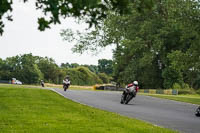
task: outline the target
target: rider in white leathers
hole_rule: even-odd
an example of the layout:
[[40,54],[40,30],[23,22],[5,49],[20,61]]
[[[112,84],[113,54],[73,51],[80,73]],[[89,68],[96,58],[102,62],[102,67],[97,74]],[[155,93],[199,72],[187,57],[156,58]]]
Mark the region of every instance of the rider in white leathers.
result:
[[138,82],[139,81],[135,81],[132,83],[127,85],[125,90],[123,91],[124,95],[124,101],[126,99],[127,95],[131,90],[133,87],[136,91],[134,97],[136,97],[136,95],[139,89]]
[[70,76],[66,76],[64,80],[63,81],[63,86],[65,92],[69,87],[71,83],[69,77]]

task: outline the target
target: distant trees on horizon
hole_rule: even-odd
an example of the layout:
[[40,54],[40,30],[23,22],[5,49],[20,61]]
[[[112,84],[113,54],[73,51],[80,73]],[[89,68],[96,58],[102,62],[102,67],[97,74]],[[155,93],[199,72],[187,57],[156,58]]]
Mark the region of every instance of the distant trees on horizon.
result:
[[[62,63],[59,67],[52,58],[36,56],[33,56],[30,52],[30,54],[19,55],[11,57],[9,57],[4,60],[0,58],[0,80],[11,80],[12,78],[16,78],[26,84],[36,84],[40,82],[40,80],[44,80],[46,82],[58,84],[61,84],[63,79],[66,75],[69,75],[72,81],[72,84],[77,85],[91,85],[98,84],[107,83],[110,81],[112,72],[110,69],[109,73],[107,70],[104,63],[103,66],[101,63],[97,65],[80,65],[77,63]],[[113,62],[109,59],[109,63]],[[100,67],[102,71],[98,71]],[[102,59],[105,60],[106,62],[106,59]]]

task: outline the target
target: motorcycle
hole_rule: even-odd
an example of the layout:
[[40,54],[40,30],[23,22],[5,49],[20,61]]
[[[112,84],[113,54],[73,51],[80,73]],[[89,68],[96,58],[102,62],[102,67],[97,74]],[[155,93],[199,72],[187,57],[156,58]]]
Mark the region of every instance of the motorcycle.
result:
[[70,84],[63,84],[63,88],[65,92],[68,88],[69,88]]
[[121,96],[121,102],[119,103],[123,104],[127,104],[135,97],[137,92],[136,91],[136,86],[134,86],[127,88],[126,86],[126,88],[123,92]]
[[63,79],[63,88],[65,92],[69,87],[70,85],[70,80],[69,79],[65,79],[64,81]]
[[198,117],[200,117],[200,105],[196,110],[195,115]]

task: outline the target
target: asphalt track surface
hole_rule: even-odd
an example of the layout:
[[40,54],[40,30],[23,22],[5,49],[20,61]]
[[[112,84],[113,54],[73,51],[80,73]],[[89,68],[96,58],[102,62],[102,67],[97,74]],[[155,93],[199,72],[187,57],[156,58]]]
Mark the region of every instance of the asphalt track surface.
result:
[[91,106],[97,108],[109,111],[118,113],[122,115],[138,119],[143,120],[162,127],[169,128],[175,130],[177,130],[182,133],[200,133],[200,117],[196,117],[194,114],[195,111],[198,106],[196,105],[168,100],[147,96],[137,95],[137,97],[131,101],[130,101],[128,105],[120,104],[120,102],[121,92],[107,91],[94,91],[72,90],[67,90],[66,92],[60,89],[51,89],[54,91],[65,97],[74,101],[77,102]]

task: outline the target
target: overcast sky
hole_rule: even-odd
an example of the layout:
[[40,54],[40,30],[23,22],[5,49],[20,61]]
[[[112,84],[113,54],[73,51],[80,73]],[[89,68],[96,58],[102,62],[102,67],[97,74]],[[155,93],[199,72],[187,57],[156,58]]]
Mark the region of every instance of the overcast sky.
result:
[[107,48],[100,54],[96,56],[93,56],[86,53],[82,55],[72,53],[71,49],[73,45],[65,41],[63,41],[59,34],[61,29],[71,28],[72,30],[83,29],[87,26],[83,24],[76,24],[72,18],[65,19],[61,25],[52,25],[51,28],[43,32],[38,31],[37,28],[38,27],[37,20],[38,17],[41,16],[41,12],[35,10],[34,1],[36,0],[32,0],[25,4],[19,0],[14,0],[13,11],[12,13],[14,21],[12,22],[5,22],[5,26],[3,36],[0,36],[0,58],[5,59],[9,57],[27,53],[31,53],[36,56],[40,56],[45,57],[45,56],[50,57],[54,59],[58,65],[68,62],[70,63],[87,64],[91,64],[98,65],[98,60],[103,58],[108,59],[112,59],[112,47]]

